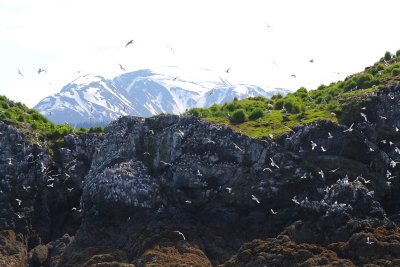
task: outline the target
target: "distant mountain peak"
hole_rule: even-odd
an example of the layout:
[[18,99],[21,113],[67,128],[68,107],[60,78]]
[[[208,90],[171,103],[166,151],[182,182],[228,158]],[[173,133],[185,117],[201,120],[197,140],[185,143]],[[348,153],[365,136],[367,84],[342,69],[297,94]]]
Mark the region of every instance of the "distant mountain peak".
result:
[[59,123],[67,122],[71,125],[86,126],[100,124],[105,124],[122,115],[131,115],[147,117],[161,113],[170,113],[177,114],[182,113],[187,109],[195,107],[208,107],[214,104],[223,104],[230,101],[235,97],[240,99],[253,96],[271,97],[275,93],[287,94],[290,90],[270,88],[266,89],[253,85],[243,84],[233,85],[210,70],[206,69],[194,70],[169,66],[156,69],[145,69],[124,73],[112,79],[107,79],[99,75],[89,73],[81,75],[62,88],[60,92],[41,100],[34,108],[54,122]]

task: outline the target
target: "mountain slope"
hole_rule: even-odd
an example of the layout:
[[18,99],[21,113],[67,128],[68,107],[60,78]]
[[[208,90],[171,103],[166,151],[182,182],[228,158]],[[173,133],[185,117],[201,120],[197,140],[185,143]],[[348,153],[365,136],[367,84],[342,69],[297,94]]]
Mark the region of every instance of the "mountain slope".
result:
[[265,89],[252,85],[241,84],[237,85],[232,85],[224,79],[205,69],[197,71],[195,75],[177,68],[170,67],[157,71],[148,69],[125,73],[110,80],[103,77],[90,74],[82,75],[67,85],[57,94],[44,98],[34,108],[54,122],[59,123],[67,122],[72,125],[87,124],[104,124],[122,115],[131,115],[147,117],[162,113],[180,114],[193,107],[208,107],[214,104],[222,104],[232,100],[236,97],[240,99],[253,96],[259,96],[270,97],[277,93],[285,94],[290,91],[283,89]]

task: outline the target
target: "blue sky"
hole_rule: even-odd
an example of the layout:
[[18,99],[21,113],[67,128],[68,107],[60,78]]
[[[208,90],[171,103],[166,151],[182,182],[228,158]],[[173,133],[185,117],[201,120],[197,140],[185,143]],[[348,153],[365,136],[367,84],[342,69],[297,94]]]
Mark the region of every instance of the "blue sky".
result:
[[[110,78],[121,73],[118,63],[122,65],[129,71],[160,66],[173,66],[211,69],[232,83],[244,83],[274,87],[284,87],[294,90],[302,86],[312,89],[322,83],[327,83],[345,78],[348,74],[359,71],[379,59],[386,50],[394,52],[400,48],[400,36],[398,32],[398,12],[400,5],[397,1],[368,1],[321,0],[248,1],[222,0],[216,1],[150,0],[146,1],[40,0],[35,1],[23,0],[18,1],[0,0],[0,93],[14,100],[21,101],[32,107],[45,96],[59,91],[62,87],[82,73],[100,74]],[[134,38],[134,44],[125,49],[126,42]],[[47,69],[47,73],[37,74],[39,68]],[[25,77],[19,76],[17,69],[21,70]],[[230,74],[223,72],[230,66]],[[296,79],[291,78],[290,74],[296,74]]]

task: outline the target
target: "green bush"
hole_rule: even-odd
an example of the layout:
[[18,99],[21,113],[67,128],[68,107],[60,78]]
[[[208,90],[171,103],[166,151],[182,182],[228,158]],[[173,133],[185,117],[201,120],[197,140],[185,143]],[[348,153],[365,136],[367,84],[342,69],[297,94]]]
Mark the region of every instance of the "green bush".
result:
[[282,109],[284,104],[284,100],[282,99],[277,100],[274,104],[274,109],[276,110],[280,110]]
[[400,57],[400,50],[397,50],[396,53],[396,57]]
[[353,80],[355,79],[349,79],[351,80],[347,80],[344,85],[344,90],[347,92],[353,89],[357,86],[357,83]]
[[262,108],[255,108],[251,113],[249,116],[249,120],[256,120],[263,117],[264,116],[264,112]]
[[375,83],[376,82],[374,77],[370,74],[363,74],[359,76],[358,75],[357,81],[357,85],[358,89],[365,89],[373,86]]
[[396,68],[392,69],[391,73],[393,77],[394,76],[399,75],[400,73],[400,68]]
[[388,51],[386,51],[384,57],[385,60],[390,60],[392,58],[392,54]]
[[234,111],[230,119],[231,122],[234,123],[242,123],[246,121],[247,119],[247,115],[245,110],[243,109],[239,109]]
[[94,126],[96,127],[92,127],[89,129],[89,133],[100,133],[104,132],[104,131],[103,127],[99,126]]

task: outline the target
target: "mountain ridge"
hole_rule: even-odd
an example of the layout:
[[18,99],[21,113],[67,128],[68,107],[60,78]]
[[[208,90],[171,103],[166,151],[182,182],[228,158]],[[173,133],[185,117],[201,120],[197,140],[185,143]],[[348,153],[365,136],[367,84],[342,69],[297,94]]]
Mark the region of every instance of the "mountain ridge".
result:
[[223,78],[208,70],[202,70],[198,75],[199,77],[195,81],[195,75],[188,73],[179,74],[180,68],[173,73],[161,73],[151,69],[143,69],[124,73],[111,79],[107,79],[99,75],[91,74],[85,74],[78,77],[62,88],[60,92],[45,98],[38,103],[34,108],[54,122],[59,123],[68,123],[75,126],[82,123],[105,124],[120,116],[129,115],[148,117],[162,113],[180,114],[191,108],[198,107],[208,107],[214,104],[221,104],[231,101],[236,97],[240,99],[253,96],[259,96],[270,97],[277,93],[286,94],[291,91],[282,88],[266,89],[254,85],[242,84],[233,85]]

